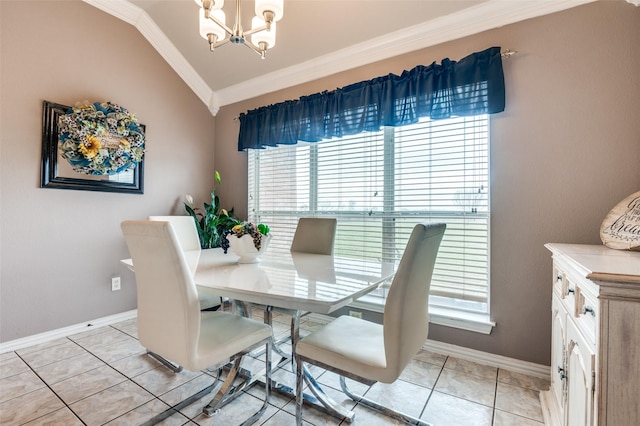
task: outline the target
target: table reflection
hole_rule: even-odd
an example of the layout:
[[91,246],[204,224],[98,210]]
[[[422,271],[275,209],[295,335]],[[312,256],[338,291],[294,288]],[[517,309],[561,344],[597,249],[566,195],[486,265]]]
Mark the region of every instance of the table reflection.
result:
[[239,289],[250,289],[253,291],[268,292],[272,286],[266,271],[257,264],[239,264],[238,267],[232,270],[229,279],[229,287]]

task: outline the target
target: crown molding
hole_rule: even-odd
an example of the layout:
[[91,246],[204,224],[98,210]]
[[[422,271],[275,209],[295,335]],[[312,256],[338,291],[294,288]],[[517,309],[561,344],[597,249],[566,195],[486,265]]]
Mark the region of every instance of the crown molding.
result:
[[163,32],[144,10],[125,0],[83,0],[84,2],[134,26],[183,80],[206,106],[214,117],[217,113],[219,106],[215,101],[215,94],[202,78]]
[[147,14],[142,9],[129,2],[126,0],[83,0],[84,2],[97,8],[109,14],[134,26],[141,14]]
[[[314,80],[371,63],[439,44],[516,22],[582,5],[596,0],[525,1],[524,1],[489,0],[474,7],[366,41],[317,58],[216,91],[215,96],[220,106],[226,105]],[[518,46],[506,46],[514,49]]]
[[[314,80],[388,58],[443,43],[516,22],[560,11],[596,1],[592,0],[559,0],[525,1],[490,0],[468,9],[363,42],[320,57],[224,88],[214,92],[193,68],[144,10],[124,0],[83,0],[84,2],[135,26],[209,109],[214,117],[220,107]],[[506,46],[516,50],[518,46]],[[626,0],[634,4],[637,0]]]

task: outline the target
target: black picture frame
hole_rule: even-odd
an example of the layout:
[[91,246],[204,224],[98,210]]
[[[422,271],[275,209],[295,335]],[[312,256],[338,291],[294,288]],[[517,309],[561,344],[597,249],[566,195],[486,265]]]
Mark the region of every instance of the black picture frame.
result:
[[[133,170],[132,182],[124,182],[104,180],[90,176],[85,177],[80,173],[74,172],[62,176],[59,172],[60,167],[58,162],[61,157],[58,152],[58,119],[68,111],[71,107],[44,100],[43,105],[41,179],[40,188],[50,188],[95,191],[140,194],[144,194],[144,157]],[[145,126],[141,125],[144,131]]]

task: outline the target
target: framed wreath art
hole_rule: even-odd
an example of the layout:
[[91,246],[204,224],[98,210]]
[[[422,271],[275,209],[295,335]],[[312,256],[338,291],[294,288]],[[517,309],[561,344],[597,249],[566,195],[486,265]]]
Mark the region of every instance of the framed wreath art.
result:
[[137,117],[122,107],[110,102],[96,103],[80,102],[71,107],[44,101],[43,114],[43,151],[41,181],[41,187],[117,192],[143,193],[143,160],[145,144],[145,126],[139,123]]

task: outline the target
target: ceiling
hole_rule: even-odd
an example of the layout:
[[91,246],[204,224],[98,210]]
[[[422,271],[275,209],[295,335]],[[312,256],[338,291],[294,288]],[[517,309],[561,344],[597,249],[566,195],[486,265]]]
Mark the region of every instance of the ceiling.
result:
[[[208,42],[201,38],[198,31],[198,16],[199,8],[193,0],[82,0],[133,25],[139,30],[209,108],[213,115],[222,106],[383,59],[526,19],[577,6],[595,0],[284,0],[284,17],[277,24],[277,42],[274,48],[268,50],[264,60],[247,47],[227,44],[210,53]],[[254,15],[254,0],[241,0],[243,27],[250,28],[250,20]],[[235,0],[226,0],[224,7],[228,26],[235,18]]]

